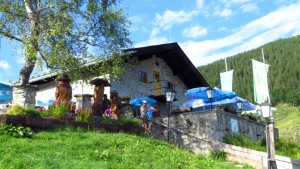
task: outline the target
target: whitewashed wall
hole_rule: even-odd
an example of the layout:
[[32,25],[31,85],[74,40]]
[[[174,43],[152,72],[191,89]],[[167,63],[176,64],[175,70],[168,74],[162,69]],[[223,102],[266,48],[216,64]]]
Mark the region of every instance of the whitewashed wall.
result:
[[[110,92],[114,91],[118,92],[119,97],[128,96],[132,99],[140,97],[146,97],[153,94],[153,87],[151,83],[149,83],[153,81],[153,70],[160,72],[160,80],[166,80],[176,85],[175,86],[177,102],[173,102],[173,107],[180,107],[178,106],[188,99],[183,95],[187,89],[185,85],[178,76],[174,76],[172,71],[164,61],[160,58],[157,58],[154,54],[151,59],[149,59],[142,61],[137,61],[137,59],[132,59],[129,63],[125,65],[126,70],[121,77],[120,81],[110,81],[111,87],[105,87],[104,93],[108,95],[108,99],[110,96]],[[44,102],[47,102],[55,97],[55,88],[56,84],[53,82],[48,82],[50,83],[43,84],[39,86],[37,91],[36,100],[40,100]],[[80,81],[71,83],[73,94],[93,94],[94,87],[89,84],[83,83]],[[139,81],[138,76],[138,71],[142,71],[147,73],[147,83]],[[159,107],[165,112],[165,103],[159,103]],[[158,61],[158,65],[154,64]],[[73,101],[77,100],[73,97]],[[163,91],[166,89],[162,89]]]

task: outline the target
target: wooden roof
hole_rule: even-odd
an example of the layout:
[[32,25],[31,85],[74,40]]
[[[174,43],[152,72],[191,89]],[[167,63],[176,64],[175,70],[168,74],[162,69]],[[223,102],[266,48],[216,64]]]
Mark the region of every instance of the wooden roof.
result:
[[[125,52],[130,53],[130,57],[138,57],[138,61],[149,59],[154,55],[159,58],[163,59],[163,61],[173,70],[173,75],[177,75],[188,88],[191,88],[205,86],[209,86],[209,85],[202,75],[192,63],[177,43],[169,43],[165,44],[134,48],[124,50]],[[31,79],[30,79],[29,83],[33,85],[37,85],[45,83],[52,81],[56,78],[56,74],[50,74],[43,76]]]
[[167,43],[169,44],[165,44],[135,48],[124,50],[130,52],[131,50],[132,56],[137,56],[139,61],[149,59],[153,56],[151,55],[156,55],[156,57],[163,59],[164,62],[172,69],[173,73],[173,75],[177,75],[183,82],[188,88],[192,88],[205,86],[209,86],[209,84],[208,83],[197,69],[182,50],[178,44],[179,43]]

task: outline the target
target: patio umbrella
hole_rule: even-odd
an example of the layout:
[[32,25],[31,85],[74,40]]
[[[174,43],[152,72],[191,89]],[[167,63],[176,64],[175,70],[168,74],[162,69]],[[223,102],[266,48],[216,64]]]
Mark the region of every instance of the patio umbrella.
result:
[[13,96],[12,93],[13,92],[12,88],[6,86],[2,84],[0,84],[0,101],[1,105],[3,103],[7,103],[11,101],[12,101]]
[[191,99],[186,101],[179,107],[184,108],[190,108],[190,107],[194,108],[201,107],[206,105],[206,103],[204,103],[203,99]]
[[[237,105],[237,101],[242,101],[243,107],[243,111],[249,111],[256,110],[256,106],[248,101],[240,97],[237,96],[229,99],[225,99],[217,101],[212,102],[213,107],[217,106],[218,105],[229,105],[233,106],[236,110],[238,109]],[[191,99],[185,102],[181,105],[181,108],[188,108],[186,107],[198,108],[202,107],[203,109],[204,110],[209,109],[210,103],[211,102],[205,102],[204,100],[200,99]]]
[[[199,87],[191,89],[190,89],[186,91],[185,96],[189,98],[200,99],[201,99],[205,102],[210,102],[210,98],[209,100],[206,93],[206,91],[208,87]],[[236,93],[234,92],[224,91],[216,87],[212,89],[214,90],[214,96],[212,100],[212,102],[218,101],[226,99],[230,99],[236,97]]]
[[137,98],[130,100],[130,104],[135,106],[139,106],[140,107],[141,106],[143,101],[145,100],[147,103],[147,104],[151,104],[152,105],[156,104],[156,100],[151,98],[145,97],[143,98]]
[[243,111],[249,111],[256,110],[256,105],[255,105],[251,103],[247,100],[237,96],[235,97],[234,97],[230,99],[226,99],[219,101],[218,101],[214,104],[219,105],[217,104],[225,105],[229,105],[233,106],[236,110],[238,109],[237,102],[237,101],[241,101],[243,105]]

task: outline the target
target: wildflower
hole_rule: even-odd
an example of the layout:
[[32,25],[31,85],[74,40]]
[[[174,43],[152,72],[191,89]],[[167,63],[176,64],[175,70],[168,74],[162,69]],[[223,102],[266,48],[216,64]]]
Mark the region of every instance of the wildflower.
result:
[[107,109],[104,111],[104,115],[107,115],[111,120],[112,116],[112,112],[111,109],[107,108],[109,109]]
[[54,103],[56,105],[60,104],[59,103],[59,101],[58,100],[54,100],[53,104]]
[[68,101],[64,100],[63,99],[62,104],[67,104],[67,102]]

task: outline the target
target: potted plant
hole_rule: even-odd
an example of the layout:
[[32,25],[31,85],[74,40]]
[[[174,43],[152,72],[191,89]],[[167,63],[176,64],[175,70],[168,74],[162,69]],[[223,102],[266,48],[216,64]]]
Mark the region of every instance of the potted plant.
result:
[[125,104],[129,104],[130,102],[130,97],[129,96],[125,96],[124,95],[123,100]]

